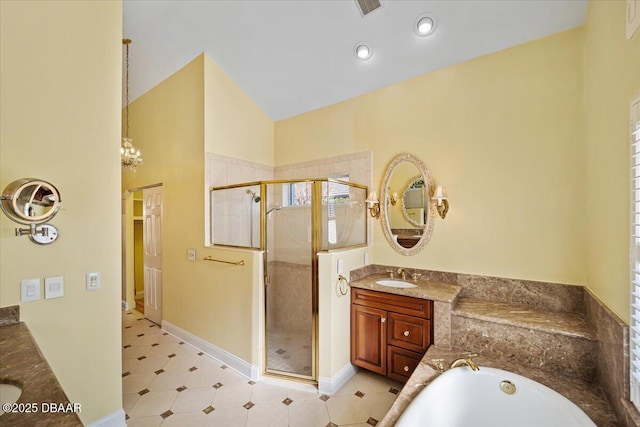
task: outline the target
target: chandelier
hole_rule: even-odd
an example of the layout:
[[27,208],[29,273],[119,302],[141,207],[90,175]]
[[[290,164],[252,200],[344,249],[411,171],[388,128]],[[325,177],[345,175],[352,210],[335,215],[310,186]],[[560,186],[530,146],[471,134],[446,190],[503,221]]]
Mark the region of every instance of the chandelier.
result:
[[122,42],[125,46],[126,52],[125,93],[125,134],[122,139],[122,143],[120,151],[121,153],[121,163],[123,168],[128,169],[133,172],[135,172],[137,167],[143,163],[140,150],[133,145],[133,140],[128,136],[129,130],[129,46],[131,43],[131,39],[123,39]]

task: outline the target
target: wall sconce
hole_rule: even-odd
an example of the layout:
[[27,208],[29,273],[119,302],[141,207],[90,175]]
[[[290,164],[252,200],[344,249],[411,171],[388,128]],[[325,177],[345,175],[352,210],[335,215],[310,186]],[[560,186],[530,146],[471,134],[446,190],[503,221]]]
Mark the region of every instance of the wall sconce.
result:
[[390,200],[391,205],[395,206],[399,198],[398,194],[397,192],[393,192],[389,200]]
[[379,218],[380,214],[380,206],[378,198],[375,192],[370,192],[368,197],[366,200],[367,206],[369,210],[371,217],[375,218]]
[[437,201],[437,210],[441,218],[444,219],[449,209],[448,197],[446,192],[446,188],[441,185],[438,185],[432,199]]

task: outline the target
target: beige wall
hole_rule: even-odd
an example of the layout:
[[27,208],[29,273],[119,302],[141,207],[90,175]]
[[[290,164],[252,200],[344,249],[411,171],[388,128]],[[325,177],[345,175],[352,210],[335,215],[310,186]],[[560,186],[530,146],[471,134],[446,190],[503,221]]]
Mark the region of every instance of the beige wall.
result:
[[640,33],[636,33],[632,40],[625,40],[625,1],[590,1],[585,28],[585,111],[587,182],[587,215],[586,249],[587,286],[625,321],[629,323],[629,171],[629,113],[631,100],[640,94]]
[[[0,306],[20,304],[20,279],[41,278],[63,275],[65,296],[49,300],[43,300],[21,304],[21,317],[26,323],[70,400],[82,404],[81,419],[86,425],[122,409],[121,367],[120,266],[120,172],[118,144],[120,138],[122,5],[120,1],[55,1],[1,1],[0,6],[0,94],[0,188],[20,177],[38,177],[54,183],[61,192],[63,207],[52,222],[59,230],[59,240],[48,246],[37,246],[26,237],[15,238],[13,231],[17,225],[0,214]],[[85,274],[89,272],[100,272],[102,289],[86,292]]]
[[[143,154],[145,162],[136,173],[124,173],[124,189],[163,183],[163,320],[188,332],[249,363],[257,365],[259,361],[258,336],[258,284],[260,280],[260,253],[206,248],[203,244],[205,233],[205,212],[209,210],[204,196],[208,195],[205,180],[205,150],[225,154],[227,147],[237,144],[255,148],[259,163],[273,162],[271,158],[261,153],[272,150],[273,132],[265,122],[263,113],[247,104],[248,99],[223,72],[203,54],[131,104],[130,109],[131,135]],[[244,259],[247,264],[241,268],[202,260],[207,254],[219,259]],[[186,261],[188,248],[197,249],[197,262]]]
[[448,271],[581,284],[585,281],[584,209],[585,204],[582,103],[582,29],[575,29],[407,80],[349,100],[276,123],[276,165],[368,150],[373,150],[373,186],[378,192],[384,170],[393,157],[403,152],[415,154],[425,162],[437,182],[447,186],[452,206],[445,221],[437,218],[431,243],[418,256],[404,257],[394,252],[385,241],[378,222],[373,222],[375,262]]

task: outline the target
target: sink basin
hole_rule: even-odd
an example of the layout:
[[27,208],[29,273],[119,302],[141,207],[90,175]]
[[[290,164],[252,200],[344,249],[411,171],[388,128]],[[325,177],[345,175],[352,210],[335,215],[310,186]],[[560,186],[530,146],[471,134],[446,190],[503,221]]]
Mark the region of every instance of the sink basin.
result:
[[[6,383],[0,383],[0,401],[3,407],[5,403],[13,404],[17,401],[22,393],[22,389],[18,386],[12,384]],[[4,414],[4,410],[0,409],[0,416]]]
[[380,285],[397,288],[414,288],[418,286],[415,284],[403,281],[395,280],[377,280],[376,283]]

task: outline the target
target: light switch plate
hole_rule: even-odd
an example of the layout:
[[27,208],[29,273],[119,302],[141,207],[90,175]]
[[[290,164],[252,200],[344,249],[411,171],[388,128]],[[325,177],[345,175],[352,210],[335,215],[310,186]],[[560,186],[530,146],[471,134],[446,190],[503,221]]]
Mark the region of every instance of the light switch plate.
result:
[[101,284],[100,281],[100,274],[101,273],[97,272],[86,273],[86,287],[87,291],[92,291],[100,289]]
[[187,254],[187,260],[190,261],[196,261],[196,250],[194,249],[188,249]]
[[40,279],[27,279],[21,281],[21,302],[26,302],[38,300],[40,299]]
[[342,274],[344,271],[344,263],[342,258],[339,258],[337,261],[337,274]]
[[45,299],[58,298],[64,296],[64,281],[63,276],[53,277],[45,278]]

